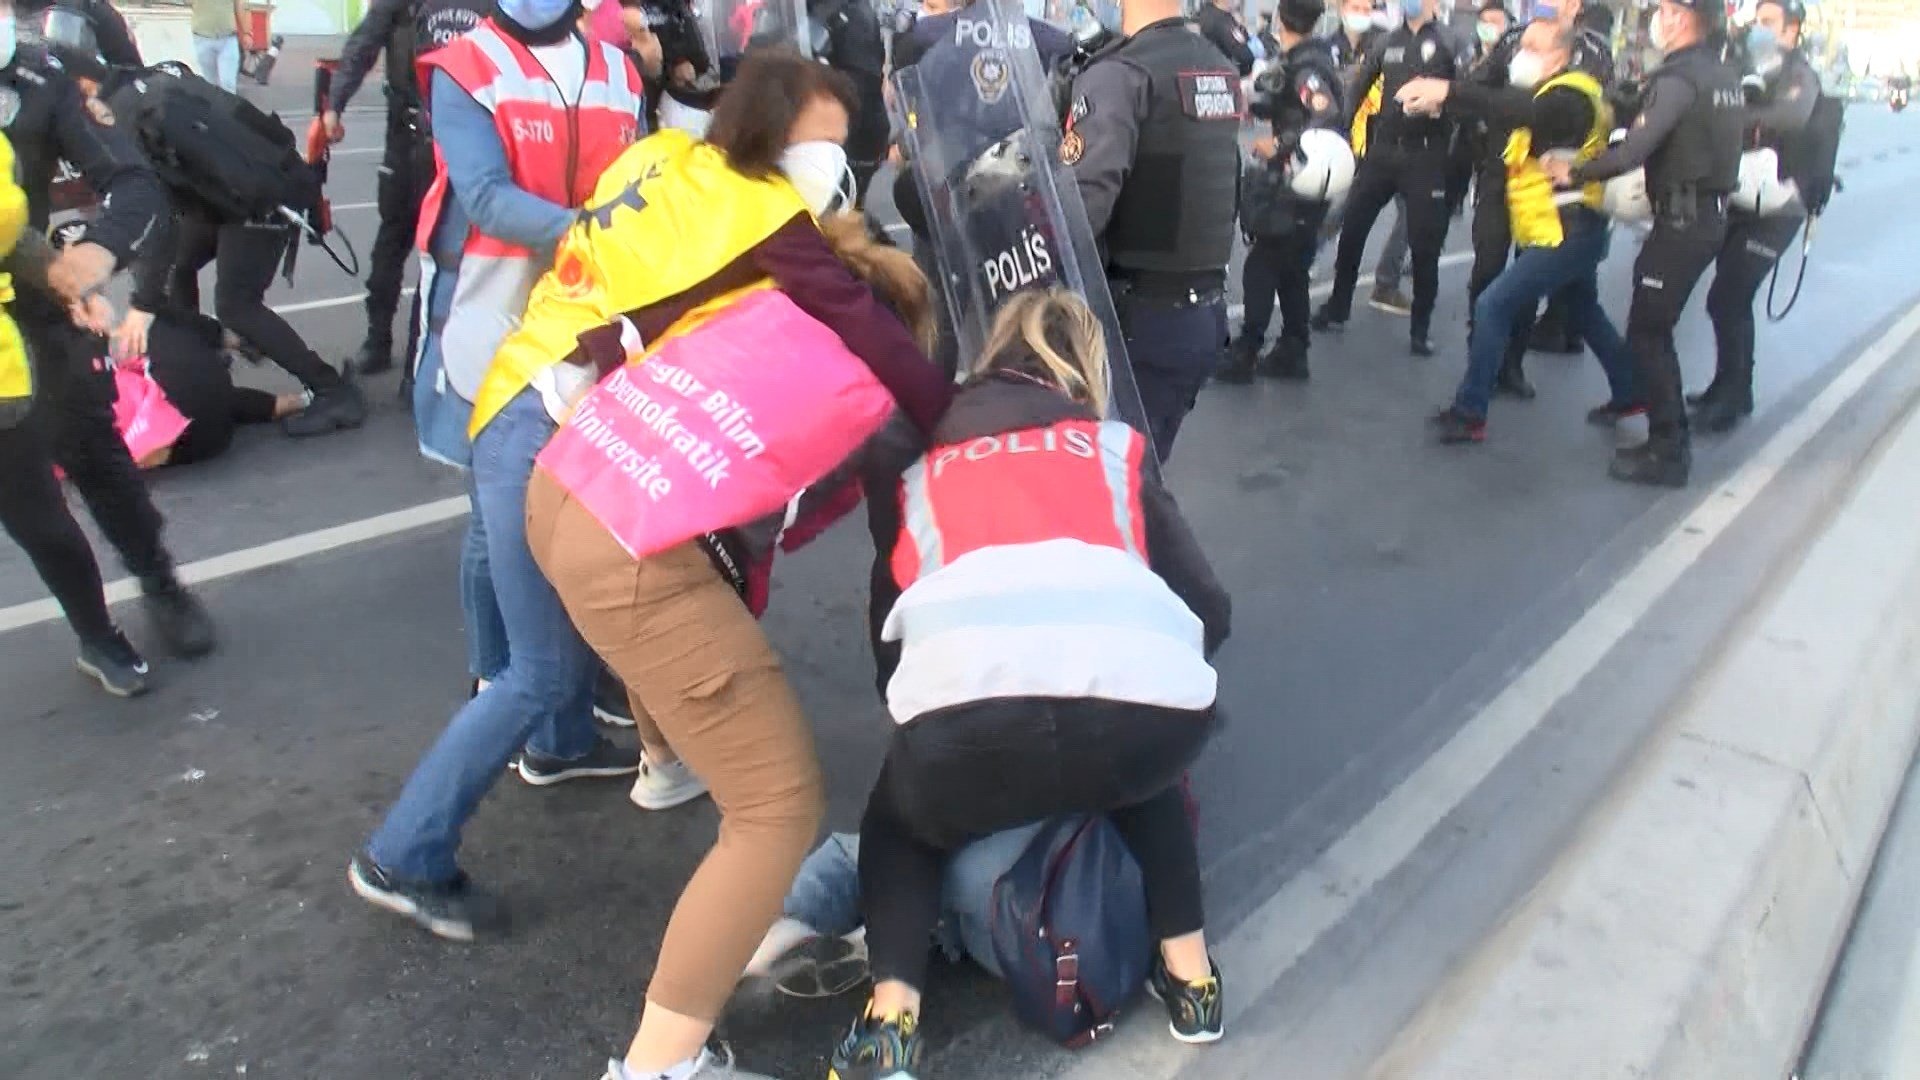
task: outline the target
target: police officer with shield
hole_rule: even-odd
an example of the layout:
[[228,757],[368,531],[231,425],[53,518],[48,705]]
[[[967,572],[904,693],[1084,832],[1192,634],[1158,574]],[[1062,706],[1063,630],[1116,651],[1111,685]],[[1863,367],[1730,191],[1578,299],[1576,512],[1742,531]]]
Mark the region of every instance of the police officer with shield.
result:
[[1601,156],[1575,168],[1561,161],[1546,166],[1558,185],[1568,187],[1614,178],[1644,164],[1647,192],[1654,209],[1654,225],[1634,265],[1634,289],[1625,337],[1635,356],[1635,385],[1648,408],[1649,438],[1644,444],[1616,451],[1609,474],[1625,482],[1677,487],[1687,484],[1691,463],[1689,431],[1672,333],[1695,286],[1725,242],[1729,196],[1736,186],[1745,114],[1739,74],[1722,60],[1715,38],[1724,18],[1721,0],[1662,0],[1651,22],[1653,44],[1665,54],[1662,64],[1648,77],[1643,107],[1627,137]]
[[1074,81],[1059,158],[1073,168],[1087,217],[1101,244],[1153,441],[1163,461],[1169,456],[1180,425],[1218,363],[1228,335],[1224,280],[1234,238],[1235,198],[1239,160],[1238,131],[1244,111],[1237,70],[1182,17],[1178,0],[1126,0],[1122,8],[1122,38],[1094,58]]
[[1244,322],[1219,378],[1221,382],[1246,383],[1252,380],[1277,296],[1284,319],[1280,340],[1265,358],[1264,371],[1276,377],[1297,380],[1307,379],[1311,310],[1309,278],[1320,231],[1331,207],[1325,192],[1298,193],[1288,182],[1296,164],[1306,165],[1302,136],[1311,129],[1333,131],[1336,151],[1346,152],[1339,134],[1345,115],[1336,60],[1327,41],[1309,36],[1324,11],[1324,0],[1283,0],[1277,12],[1281,59],[1256,80],[1250,108],[1255,117],[1271,122],[1272,133],[1255,141],[1241,190],[1241,227],[1250,245],[1243,268]]
[[[1805,221],[1805,208],[1795,199],[1777,207],[1760,203],[1758,191],[1752,206],[1744,196],[1735,200],[1705,304],[1717,339],[1715,380],[1694,401],[1693,426],[1714,433],[1729,431],[1753,411],[1752,382],[1755,341],[1754,305],[1759,288]],[[1761,0],[1745,48],[1753,68],[1746,85],[1750,102],[1746,109],[1745,148],[1755,165],[1774,174],[1757,176],[1756,185],[1779,185],[1781,170],[1791,173],[1799,140],[1809,124],[1821,92],[1819,77],[1799,46],[1806,13],[1803,0]]]
[[[414,59],[473,29],[493,8],[492,0],[375,0],[344,46],[321,120],[329,140],[336,143],[346,136],[341,115],[382,52],[385,58],[387,108],[385,146],[377,183],[379,226],[369,257],[366,306],[369,328],[362,344],[348,364],[361,375],[386,371],[393,363],[392,331],[406,266],[414,242],[422,199],[434,175],[433,154]],[[410,327],[408,347],[411,353],[418,325]]]

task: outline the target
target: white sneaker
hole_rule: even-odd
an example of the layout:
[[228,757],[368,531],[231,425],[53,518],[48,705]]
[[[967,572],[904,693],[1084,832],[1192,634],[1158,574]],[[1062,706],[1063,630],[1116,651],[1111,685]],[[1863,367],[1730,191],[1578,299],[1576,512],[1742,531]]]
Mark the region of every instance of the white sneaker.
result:
[[[687,1080],[777,1080],[769,1075],[744,1070],[735,1066],[731,1050],[723,1044],[713,1044],[719,1046],[719,1053],[710,1048],[703,1050]],[[640,1074],[628,1069],[618,1059],[610,1059],[601,1080],[654,1080],[654,1076],[668,1074]]]
[[642,753],[638,776],[630,792],[630,801],[640,808],[650,810],[664,810],[674,808],[699,798],[707,793],[707,785],[682,761],[658,764],[651,761]]
[[799,920],[783,916],[770,929],[743,971],[743,977],[764,978],[770,976],[775,964],[801,945],[820,936],[814,928]]

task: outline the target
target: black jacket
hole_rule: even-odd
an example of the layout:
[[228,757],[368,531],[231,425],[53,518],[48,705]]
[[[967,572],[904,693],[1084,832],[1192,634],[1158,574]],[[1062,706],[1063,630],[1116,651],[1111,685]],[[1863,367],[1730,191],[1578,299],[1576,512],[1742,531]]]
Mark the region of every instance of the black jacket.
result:
[[1243,76],[1250,75],[1255,58],[1248,42],[1247,33],[1231,15],[1209,2],[1193,17],[1202,36],[1217,47]]
[[[883,698],[899,659],[900,643],[882,641],[881,630],[901,591],[892,574],[892,558],[902,530],[901,476],[928,449],[909,425],[896,424],[883,431],[866,450],[861,470],[875,552],[870,593],[870,633],[876,664],[877,685]],[[1203,623],[1207,656],[1211,656],[1230,633],[1231,602],[1172,496],[1150,472],[1141,477],[1141,507],[1150,567]],[[1052,389],[1010,376],[992,376],[962,388],[934,432],[933,445],[948,445],[988,435],[1042,427],[1070,419],[1098,419],[1091,409]]]

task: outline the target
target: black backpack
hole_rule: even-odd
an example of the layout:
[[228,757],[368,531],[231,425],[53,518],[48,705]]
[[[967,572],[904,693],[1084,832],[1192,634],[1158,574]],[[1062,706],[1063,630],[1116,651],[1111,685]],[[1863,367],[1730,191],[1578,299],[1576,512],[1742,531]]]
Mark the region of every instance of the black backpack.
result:
[[1806,126],[1783,146],[1781,168],[1783,175],[1795,181],[1808,214],[1814,216],[1821,215],[1837,186],[1836,173],[1839,149],[1845,122],[1845,101],[1823,92],[1817,100]]
[[163,65],[137,75],[111,97],[110,107],[137,137],[151,164],[171,190],[190,193],[213,210],[220,220],[233,223],[278,215],[282,206],[304,216],[320,200],[321,179],[300,154],[293,134],[277,117],[175,65]]

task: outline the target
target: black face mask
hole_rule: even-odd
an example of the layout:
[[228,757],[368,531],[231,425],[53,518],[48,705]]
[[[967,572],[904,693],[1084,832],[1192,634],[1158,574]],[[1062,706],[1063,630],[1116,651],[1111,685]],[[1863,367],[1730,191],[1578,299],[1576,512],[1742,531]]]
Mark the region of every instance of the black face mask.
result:
[[549,26],[537,29],[527,28],[516,22],[503,11],[496,9],[494,17],[503,30],[511,37],[528,46],[549,45],[559,43],[575,33],[577,23],[583,11],[581,3],[575,0],[564,15]]

